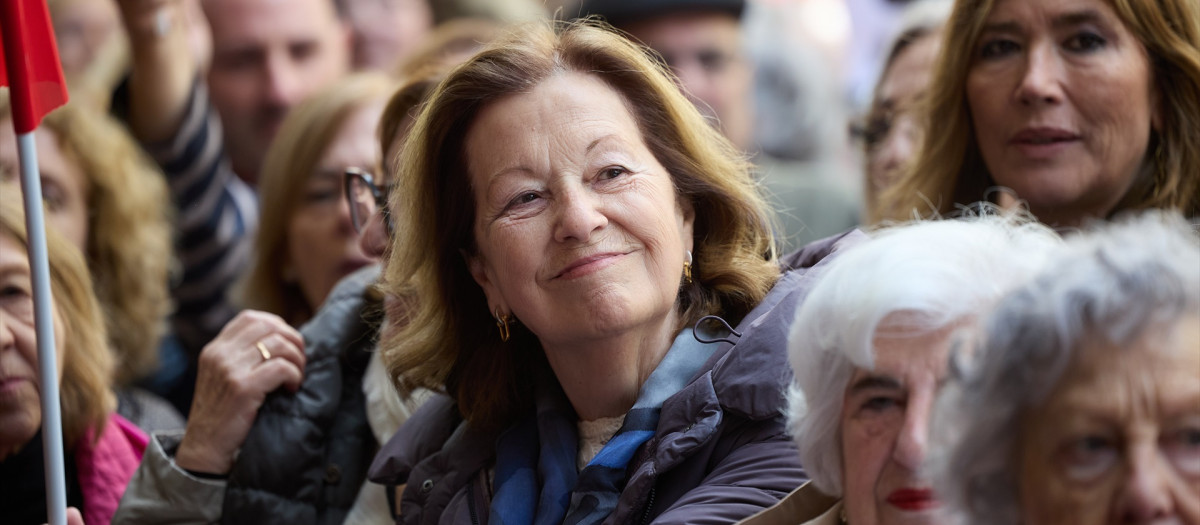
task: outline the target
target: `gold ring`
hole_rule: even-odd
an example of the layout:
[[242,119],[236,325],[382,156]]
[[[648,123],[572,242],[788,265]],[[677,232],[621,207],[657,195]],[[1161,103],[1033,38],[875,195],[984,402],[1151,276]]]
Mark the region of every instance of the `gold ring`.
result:
[[265,361],[271,359],[272,355],[262,341],[258,341],[255,346],[262,356]]

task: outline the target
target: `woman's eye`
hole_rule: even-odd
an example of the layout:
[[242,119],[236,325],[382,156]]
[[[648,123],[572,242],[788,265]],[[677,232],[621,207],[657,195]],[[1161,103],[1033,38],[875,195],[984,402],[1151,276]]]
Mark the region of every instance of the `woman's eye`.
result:
[[520,194],[516,197],[510,201],[510,206],[517,206],[521,205],[528,204],[535,201],[540,198],[539,194],[535,192],[525,192]]
[[1066,41],[1065,46],[1068,50],[1079,52],[1088,52],[1097,50],[1104,47],[1107,43],[1104,38],[1094,33],[1084,32],[1073,36]]
[[1162,446],[1166,455],[1176,467],[1192,476],[1200,475],[1200,426],[1190,426],[1166,433]]
[[341,192],[330,188],[314,188],[307,191],[305,195],[305,201],[309,203],[323,203],[333,201],[341,196]]
[[616,166],[606,168],[600,172],[599,177],[600,179],[605,180],[613,179],[625,174],[628,173],[628,170],[622,167]]
[[997,58],[1009,55],[1019,50],[1018,44],[1012,40],[1002,39],[994,39],[983,44],[980,49],[980,58],[989,59]]
[[874,397],[867,400],[863,405],[863,409],[869,411],[880,412],[894,408],[898,408],[902,406],[901,400],[888,397]]
[[1078,437],[1071,441],[1064,447],[1062,456],[1067,475],[1076,480],[1084,481],[1093,479],[1107,470],[1117,462],[1118,456],[1117,444],[1107,437],[1096,435]]

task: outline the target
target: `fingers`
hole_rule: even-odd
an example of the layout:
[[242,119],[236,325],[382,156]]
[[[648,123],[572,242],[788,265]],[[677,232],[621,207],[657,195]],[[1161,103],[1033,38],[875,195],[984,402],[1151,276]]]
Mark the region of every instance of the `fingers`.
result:
[[68,507],[66,511],[66,519],[67,525],[84,525],[84,521],[80,512],[77,508],[73,507]]
[[303,370],[306,362],[303,339],[299,332],[275,315],[257,311],[245,311],[240,313],[224,327],[216,339],[207,345],[201,355],[201,361],[217,361],[224,367],[240,369],[250,369],[264,360],[261,350],[256,347],[261,343],[272,358],[279,357],[289,360],[296,366]]
[[303,378],[302,369],[287,359],[277,359],[273,358],[261,364],[255,371],[256,375],[268,389],[266,391],[271,391],[281,386],[285,386],[292,391],[298,390]]
[[[294,341],[280,334],[271,334],[258,342],[267,349],[272,357],[264,361],[255,367],[255,375],[265,368],[276,369],[285,362],[289,371],[288,380],[284,381],[284,385],[294,391],[299,388],[306,362],[306,358],[302,346],[297,346]],[[291,371],[295,372],[295,380],[291,381]]]

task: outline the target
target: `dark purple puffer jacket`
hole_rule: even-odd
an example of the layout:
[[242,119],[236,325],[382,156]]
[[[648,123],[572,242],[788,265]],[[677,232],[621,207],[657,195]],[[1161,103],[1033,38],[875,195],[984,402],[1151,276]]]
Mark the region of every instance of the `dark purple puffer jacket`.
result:
[[[655,436],[643,445],[630,463],[629,478],[613,513],[605,524],[732,524],[770,506],[807,480],[791,438],[785,433],[783,392],[792,377],[786,358],[786,340],[795,309],[811,288],[816,272],[830,253],[866,238],[861,232],[853,232],[815,242],[781,260],[785,273],[761,303],[734,329],[742,334],[735,344],[722,343],[694,380],[664,403]],[[398,524],[487,524],[491,488],[485,468],[494,463],[495,436],[472,431],[462,420],[449,397],[441,396],[426,403],[378,454],[368,474],[371,480],[388,486],[393,509],[399,508]],[[398,487],[407,484],[401,497],[396,494]]]

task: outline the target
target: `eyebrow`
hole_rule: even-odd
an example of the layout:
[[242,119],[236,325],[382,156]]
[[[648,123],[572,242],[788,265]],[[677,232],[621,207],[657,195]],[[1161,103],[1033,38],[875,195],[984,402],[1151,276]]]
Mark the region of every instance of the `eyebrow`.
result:
[[604,142],[614,139],[619,140],[619,138],[614,134],[609,134],[600,137],[590,142],[588,146],[585,149],[585,154],[588,154],[599,145]]
[[856,393],[868,390],[884,389],[885,390],[902,390],[903,386],[899,380],[893,377],[877,375],[870,375],[861,378],[853,383],[850,389],[850,393]]
[[[1053,28],[1058,29],[1076,26],[1087,23],[1094,23],[1101,22],[1103,18],[1097,10],[1093,9],[1084,9],[1084,10],[1058,15],[1054,17],[1051,23]],[[1024,34],[1023,26],[1015,21],[1003,21],[1001,22],[989,23],[984,25],[981,30],[981,34],[992,33],[1009,33]]]

